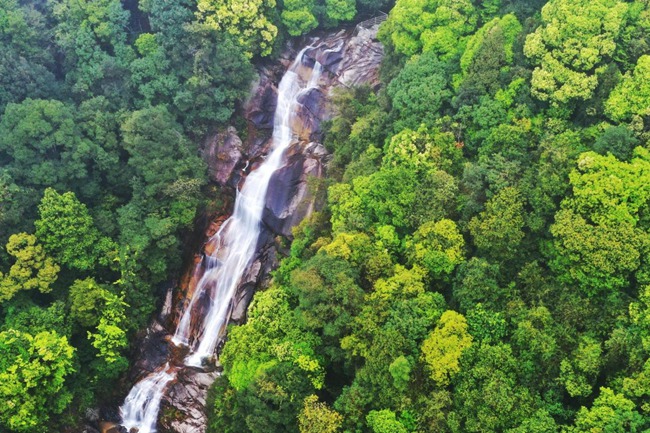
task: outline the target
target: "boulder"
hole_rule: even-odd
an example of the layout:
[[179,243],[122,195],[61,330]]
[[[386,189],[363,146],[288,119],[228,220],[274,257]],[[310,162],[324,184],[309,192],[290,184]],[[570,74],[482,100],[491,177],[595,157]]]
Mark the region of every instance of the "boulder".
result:
[[135,368],[131,370],[131,380],[136,380],[156,370],[161,365],[165,363],[169,354],[168,331],[155,319],[148,328],[144,331],[144,335],[140,335],[140,341],[137,346],[137,350]]
[[177,379],[169,389],[162,403],[158,429],[162,433],[193,433],[204,432],[207,425],[207,419],[205,408],[208,390],[220,373],[216,370],[207,372],[192,368],[186,368],[180,371]]
[[315,203],[309,187],[309,177],[321,177],[323,173],[323,159],[327,154],[325,148],[319,143],[312,142],[302,147],[302,152],[293,156],[287,165],[275,172],[271,180],[274,188],[267,193],[266,204],[263,215],[263,222],[271,232],[290,238],[292,234],[292,228],[298,224],[313,211]]
[[211,180],[223,186],[227,185],[232,177],[235,169],[242,159],[242,141],[239,137],[234,127],[228,127],[225,131],[219,132],[208,139],[203,148],[203,156],[208,166],[208,173]]

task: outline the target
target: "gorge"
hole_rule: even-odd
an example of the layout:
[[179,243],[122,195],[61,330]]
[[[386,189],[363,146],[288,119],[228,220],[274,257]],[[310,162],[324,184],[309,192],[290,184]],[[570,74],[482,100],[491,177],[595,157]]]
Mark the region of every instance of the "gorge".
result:
[[[249,139],[247,160],[242,168],[243,157],[237,145],[241,142],[232,130],[212,150],[217,162],[211,166],[213,178],[225,186],[229,181],[235,186],[236,196],[232,216],[216,220],[191,273],[184,299],[172,309],[174,332],[170,333],[158,323],[152,325],[153,335],[167,347],[155,361],[142,361],[151,365],[161,360],[152,372],[142,371],[137,374],[140,378],[131,390],[120,409],[123,425],[129,432],[152,433],[157,431],[182,432],[205,431],[205,418],[202,408],[208,388],[218,374],[214,357],[225,336],[225,330],[230,320],[242,321],[246,307],[259,280],[270,271],[271,263],[262,263],[266,257],[262,257],[276,235],[291,236],[291,229],[313,210],[315,201],[307,187],[308,176],[322,176],[325,151],[319,142],[320,122],[328,117],[327,104],[328,95],[334,87],[376,83],[383,49],[375,39],[378,22],[374,19],[369,26],[363,26],[314,39],[297,53],[275,90],[272,75],[262,73],[246,109],[248,119],[259,131],[272,124],[272,137]],[[161,405],[183,415],[161,422],[159,418]],[[248,175],[238,180],[235,168]],[[268,116],[270,107],[274,107],[272,116]]]

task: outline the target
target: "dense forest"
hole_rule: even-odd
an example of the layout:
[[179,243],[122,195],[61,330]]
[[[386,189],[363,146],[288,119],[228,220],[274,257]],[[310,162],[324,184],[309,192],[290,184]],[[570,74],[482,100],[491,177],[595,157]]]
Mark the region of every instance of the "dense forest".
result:
[[334,99],[336,116],[325,125],[325,144],[332,155],[327,178],[313,184],[325,206],[295,230],[294,239],[269,288],[254,295],[246,324],[231,328],[221,356],[224,372],[210,391],[208,431],[216,433],[475,433],[617,433],[650,431],[650,124],[650,0],[205,0],[0,0],[0,245],[0,342],[0,432],[74,431],[88,409],[125,395],[118,382],[127,370],[135,332],[147,324],[169,280],[181,272],[184,243],[199,216],[220,207],[223,192],[210,183],[198,147],[207,135],[238,121],[235,110],[248,93],[256,62],[277,57],[288,39],[389,11],[378,35],[386,50],[380,89],[356,88],[338,92]]

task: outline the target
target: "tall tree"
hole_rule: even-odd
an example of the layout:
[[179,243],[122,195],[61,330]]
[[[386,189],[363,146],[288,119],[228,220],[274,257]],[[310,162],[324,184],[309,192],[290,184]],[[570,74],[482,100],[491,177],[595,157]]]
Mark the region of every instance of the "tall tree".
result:
[[32,336],[26,333],[13,330],[0,333],[0,396],[4,402],[0,407],[0,424],[14,432],[38,432],[47,429],[46,423],[51,417],[62,413],[71,402],[72,397],[65,384],[66,376],[73,372],[74,349],[65,337],[60,336],[54,332],[44,331]]
[[618,0],[551,0],[542,9],[542,25],[533,33],[527,37],[523,53],[536,65],[531,81],[533,95],[541,100],[556,104],[564,104],[577,100],[587,100],[591,97],[598,84],[598,76],[605,61],[612,56],[616,47],[615,40],[622,26],[627,4]]
[[396,52],[409,57],[415,54],[430,51],[435,54],[443,56],[455,53],[463,45],[458,43],[458,39],[470,34],[475,28],[477,23],[477,11],[470,0],[398,0],[390,13],[388,20],[381,30],[379,37],[384,43],[394,47]]

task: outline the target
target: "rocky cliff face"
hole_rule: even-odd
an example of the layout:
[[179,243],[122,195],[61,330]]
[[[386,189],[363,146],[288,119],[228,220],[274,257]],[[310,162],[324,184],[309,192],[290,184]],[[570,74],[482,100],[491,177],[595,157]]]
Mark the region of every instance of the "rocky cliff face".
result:
[[[311,177],[323,177],[329,156],[321,143],[321,122],[331,116],[329,97],[335,87],[365,84],[375,86],[378,82],[378,70],[384,50],[376,39],[376,28],[358,30],[344,30],[337,33],[324,35],[313,41],[298,41],[304,46],[310,44],[315,47],[306,51],[303,61],[304,68],[312,68],[316,59],[324,68],[321,90],[308,92],[302,96],[301,109],[293,126],[298,135],[286,155],[287,164],[273,175],[267,197],[263,217],[264,229],[258,245],[259,252],[243,279],[232,306],[231,321],[238,323],[245,321],[247,307],[255,290],[268,284],[269,274],[275,267],[281,254],[274,240],[278,236],[291,237],[291,229],[319,206],[309,186]],[[291,60],[296,56],[295,46],[288,46],[279,63],[260,67],[258,79],[243,111],[248,124],[247,140],[241,140],[236,130],[231,127],[209,138],[203,146],[203,156],[208,163],[210,180],[233,191],[249,171],[263,158],[269,148],[277,97],[277,85]],[[188,368],[182,371],[168,389],[162,403],[158,431],[164,433],[200,433],[206,430],[206,418],[204,409],[208,389],[219,373],[218,368],[209,372]],[[141,377],[167,359],[169,350],[168,337],[176,323],[179,309],[177,305],[166,309],[145,334],[131,378]],[[198,276],[188,271],[175,298],[182,299],[187,296]],[[225,217],[220,215],[208,228],[206,235],[214,233]]]

